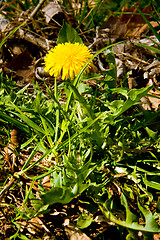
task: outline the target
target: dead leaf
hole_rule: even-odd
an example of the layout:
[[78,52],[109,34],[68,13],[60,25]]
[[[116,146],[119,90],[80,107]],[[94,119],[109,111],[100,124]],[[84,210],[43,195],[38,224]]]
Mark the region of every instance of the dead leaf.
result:
[[[135,6],[133,6],[130,8],[128,8],[127,3],[123,8],[121,17],[115,17],[111,16],[108,20],[104,22],[102,26],[102,30],[105,29],[109,29],[108,33],[109,37],[118,39],[116,38],[136,37],[140,37],[142,33],[144,33],[149,27],[148,25],[140,14]],[[145,15],[152,12],[152,8],[149,4],[148,6],[141,10],[147,19],[151,18],[150,17],[149,15]],[[158,26],[157,22],[153,21],[151,23],[153,27],[154,27]],[[137,6],[140,10],[140,6],[138,3]]]
[[108,35],[110,36],[108,37],[115,38],[123,38],[125,35],[127,31],[127,25],[126,23],[121,21],[118,17],[115,17],[111,16],[107,21],[103,23],[102,28],[107,29],[109,29]]
[[[142,16],[140,15],[138,10],[136,9],[139,8],[140,10],[140,4],[138,3],[136,4],[137,8],[134,6],[133,6],[130,8],[128,8],[127,4],[123,7],[122,12],[122,16],[120,18],[121,21],[127,24],[127,30],[126,35],[129,36],[138,37],[145,31],[149,28],[148,24],[146,24],[146,23]],[[152,12],[152,8],[149,4],[148,6],[141,10],[144,15],[148,21],[150,17],[149,15],[145,15]],[[131,14],[125,14],[125,12],[130,13],[134,12],[133,13],[133,15]],[[124,11],[124,15],[123,13]],[[136,12],[136,16],[135,14]],[[154,22],[153,23],[154,25]]]
[[154,234],[153,239],[156,240],[160,240],[160,234]]
[[27,48],[26,48],[23,52],[16,56],[12,58],[12,59],[9,63],[5,64],[5,68],[6,67],[15,71],[19,69],[24,69],[29,66],[32,62],[33,59]]
[[59,13],[59,12],[63,12],[60,5],[59,4],[57,0],[56,0],[49,2],[42,10],[44,13],[45,18],[46,16],[46,22],[49,23],[53,16]]
[[20,69],[16,71],[17,84],[18,86],[22,86],[23,87],[26,82],[32,82],[30,81],[34,80],[35,76],[35,68],[32,64],[30,67],[29,65],[27,69]]
[[[148,98],[150,102],[152,105],[152,107],[155,111],[158,110],[160,103],[160,98],[159,100],[160,96],[160,90],[159,92],[156,88],[155,90],[151,90],[147,93],[153,95],[153,97],[148,96]],[[157,97],[159,98],[156,98]]]
[[[128,6],[129,5],[125,4],[122,10],[122,15],[120,19],[122,22],[126,22],[128,26],[129,27],[133,27],[138,24],[142,24],[146,23],[142,16],[139,13],[138,15],[139,11],[136,9],[139,8],[140,10],[140,4],[138,3],[136,4],[137,8],[133,5],[132,7],[128,8]],[[145,7],[145,8],[141,10],[143,14],[144,14],[147,19],[151,18],[150,17],[149,15],[145,15],[152,12],[152,7],[149,5]],[[125,14],[125,12],[129,13],[133,13],[133,14],[134,15],[130,14]],[[135,16],[134,12],[135,13],[137,13]]]
[[28,232],[34,235],[37,234],[38,231],[39,233],[44,231],[50,233],[50,232],[47,227],[46,227],[42,221],[39,217],[36,217],[31,219],[27,222],[28,221],[17,221],[17,225],[18,223],[20,227],[20,232],[23,232],[27,227]]
[[14,173],[14,168],[17,164],[16,163],[17,157],[14,152],[15,152],[18,145],[19,145],[18,132],[17,130],[13,129],[10,133],[11,137],[11,141],[9,143],[8,141],[7,147],[4,148],[5,154],[5,159],[7,162],[9,166],[12,170]]
[[143,103],[141,106],[142,109],[147,110],[151,110],[151,105],[150,107],[149,99],[147,97],[143,97],[139,100]]
[[75,226],[70,224],[70,220],[69,219],[65,219],[64,224],[63,224],[65,228],[66,234],[67,235],[69,240],[91,240],[91,238],[90,238],[78,228]]
[[47,189],[50,189],[51,187],[50,180],[50,176],[46,175],[48,176],[45,176],[42,180],[42,186]]
[[14,28],[13,27],[12,25],[11,25],[9,20],[5,18],[1,15],[0,20],[0,32],[3,33],[4,33]]
[[40,219],[41,218],[35,217],[34,219],[33,217],[30,221],[29,219],[29,224],[27,228],[29,232],[32,232],[30,233],[35,234],[37,230],[42,231],[43,228],[46,232],[50,232],[48,229],[43,223]]

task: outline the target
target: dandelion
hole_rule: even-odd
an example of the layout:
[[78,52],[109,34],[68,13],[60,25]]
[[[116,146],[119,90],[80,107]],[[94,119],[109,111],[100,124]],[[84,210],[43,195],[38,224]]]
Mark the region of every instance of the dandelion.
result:
[[[67,79],[70,77],[72,80],[76,74],[77,75],[82,68],[89,59],[93,56],[90,51],[85,45],[77,43],[71,43],[67,42],[65,43],[59,44],[50,50],[44,59],[45,63],[45,68],[43,69],[47,72],[48,71],[51,76],[53,75],[57,78],[58,76],[62,74],[62,80]],[[91,63],[89,63],[86,69],[87,72],[91,66]]]

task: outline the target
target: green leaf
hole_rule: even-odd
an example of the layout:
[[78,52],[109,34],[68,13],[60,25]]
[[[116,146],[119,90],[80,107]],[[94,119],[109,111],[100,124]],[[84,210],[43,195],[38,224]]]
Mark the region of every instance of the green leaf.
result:
[[57,187],[61,188],[62,186],[62,176],[61,171],[58,175],[57,172],[53,172],[52,177],[53,175],[54,183],[54,187],[56,187],[59,188]]
[[77,226],[82,229],[84,228],[88,228],[86,227],[90,226],[91,222],[92,224],[93,219],[94,218],[88,215],[84,212],[83,211],[82,216],[81,214],[77,221]]
[[124,207],[125,207],[126,211],[126,220],[117,219],[116,217],[111,211],[113,203],[109,198],[103,205],[104,206],[99,205],[99,206],[106,218],[115,223],[128,229],[129,231],[128,239],[131,239],[132,236],[135,236],[136,232],[140,231],[143,233],[144,237],[148,236],[151,237],[147,239],[152,239],[153,234],[156,233],[160,233],[160,228],[154,218],[151,212],[144,208],[138,203],[139,210],[140,210],[143,215],[145,219],[145,226],[139,224],[139,222],[137,216],[132,213],[128,208],[128,205],[126,197],[125,197],[123,193],[121,197],[121,202]]
[[[29,198],[33,207],[36,211],[39,211],[40,208],[43,207],[43,202],[39,199],[33,194],[32,189],[29,194]],[[44,207],[47,208],[47,206]]]
[[138,217],[129,210],[127,201],[124,194],[122,192],[121,199],[121,204],[125,207],[126,211],[126,223],[131,224],[134,222],[138,222]]
[[42,200],[45,205],[51,205],[55,203],[59,203],[66,204],[70,202],[75,196],[72,192],[71,194],[71,189],[69,188],[65,188],[55,187],[53,188],[45,194],[42,194],[41,196]]
[[155,53],[156,53],[160,54],[160,50],[159,49],[152,46],[150,46],[143,44],[138,43],[134,43],[135,46],[136,44],[136,46],[144,48],[154,52]]
[[43,135],[41,134],[45,134],[44,130],[38,125],[25,115],[12,101],[11,103],[17,112],[18,112],[20,113],[13,112],[13,114],[14,114],[20,118],[29,126],[34,129],[37,134],[41,136]]
[[135,89],[131,89],[128,94],[128,97],[133,101],[138,102],[143,96],[147,94],[150,89],[154,87],[151,87],[153,86],[146,88]]
[[158,131],[155,132],[147,127],[145,129],[148,134],[150,138],[155,139],[157,137]]
[[[69,165],[65,164],[65,170],[59,173],[55,172],[52,173],[53,182],[53,186],[52,189],[45,193],[41,195],[42,200],[45,205],[50,205],[56,203],[58,203],[67,204],[79,194],[80,194],[92,185],[92,183],[83,183],[90,173],[93,171],[94,167],[87,169],[89,167],[87,163],[82,169],[77,170],[73,168],[71,164]],[[69,177],[66,173],[68,169],[68,168],[72,170],[74,174],[73,177]],[[79,173],[78,175],[77,177],[77,173]]]
[[152,89],[152,86],[150,86],[146,88],[137,89],[133,89],[128,92],[128,97],[127,101],[126,101],[121,109],[116,113],[116,117],[120,115],[132,106],[138,103],[141,98],[146,95],[148,94],[146,93],[150,92],[148,91]]
[[[18,234],[18,238],[22,240],[28,240],[30,239],[25,236],[26,235],[20,234]],[[41,240],[38,238],[39,239],[35,238],[37,239],[33,238],[33,240]]]
[[[8,115],[0,111],[0,118],[7,120],[6,121],[12,124],[23,131],[27,132],[28,134],[30,132],[28,126],[26,126],[26,125],[22,123],[18,120],[13,117],[10,117],[8,112]],[[0,120],[1,122],[1,119]]]
[[64,21],[62,28],[59,33],[57,41],[57,44],[61,44],[67,42],[74,43],[79,42],[77,43],[83,44],[83,42],[81,38],[79,36],[76,30],[69,25],[69,24]]
[[145,179],[144,180],[145,185],[149,187],[160,191],[160,183],[152,181],[149,181]]
[[[139,209],[142,213],[145,219],[145,224],[146,222],[145,229],[147,229],[147,231],[151,233],[154,232],[154,228],[156,233],[156,229],[158,233],[159,231],[160,233],[160,227],[154,218],[151,212],[142,206],[141,206],[139,202],[138,203],[138,207]],[[148,236],[147,235],[146,230],[145,232],[144,230],[144,235]]]
[[42,133],[44,135],[45,133],[43,129],[33,121],[26,116],[23,112],[18,113],[14,112],[12,112],[12,113],[22,119],[27,125],[28,126],[32,128],[38,135],[42,137]]

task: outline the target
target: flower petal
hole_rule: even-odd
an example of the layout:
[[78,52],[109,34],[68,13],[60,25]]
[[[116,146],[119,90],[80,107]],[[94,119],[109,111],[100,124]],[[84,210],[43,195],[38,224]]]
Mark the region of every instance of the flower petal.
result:
[[[63,80],[69,78],[69,76],[72,80],[76,74],[77,75],[81,69],[89,59],[93,56],[90,51],[85,45],[77,43],[72,44],[72,43],[67,42],[63,44],[59,44],[50,50],[44,59],[45,63],[45,67],[44,69],[46,72],[49,71],[49,74],[54,76],[57,77],[62,73],[62,78]],[[90,62],[87,67],[86,71],[90,68],[92,64]]]

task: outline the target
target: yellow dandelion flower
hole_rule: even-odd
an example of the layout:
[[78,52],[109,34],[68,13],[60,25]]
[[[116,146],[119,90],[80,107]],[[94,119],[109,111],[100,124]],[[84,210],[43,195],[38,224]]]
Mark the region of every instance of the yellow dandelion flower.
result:
[[[77,43],[71,43],[67,42],[65,43],[59,44],[50,50],[44,59],[45,63],[45,68],[43,69],[47,72],[48,70],[51,77],[53,74],[55,78],[62,74],[62,80],[67,79],[70,77],[72,80],[76,74],[77,75],[81,69],[85,64],[93,55],[90,51],[85,45]],[[87,67],[86,72],[90,68],[91,64],[90,62]]]

